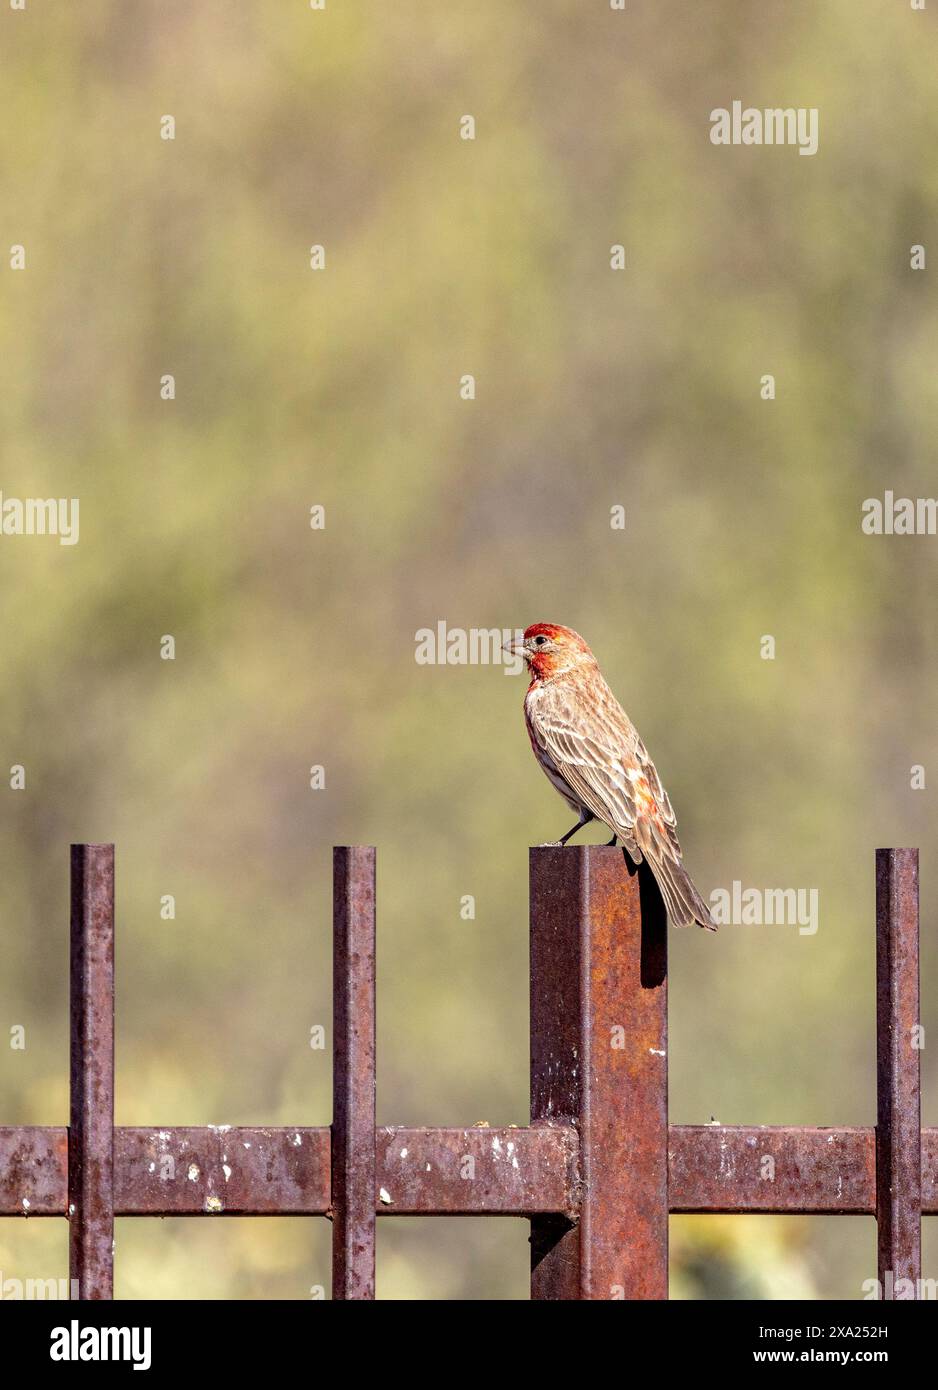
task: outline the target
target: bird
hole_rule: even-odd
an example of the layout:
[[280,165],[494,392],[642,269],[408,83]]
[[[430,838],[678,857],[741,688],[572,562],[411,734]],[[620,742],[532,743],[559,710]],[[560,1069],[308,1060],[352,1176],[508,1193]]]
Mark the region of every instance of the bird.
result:
[[522,639],[509,640],[503,650],[527,663],[531,679],[524,700],[525,722],[535,757],[551,783],[580,819],[555,845],[564,846],[573,834],[594,819],[603,823],[614,833],[610,845],[620,841],[636,866],[645,858],[658,884],[669,918],[676,927],[696,924],[712,932],[717,929],[710,912],[684,866],[672,805],[642,740],[604,678],[588,644],[576,631],[562,625],[540,622],[526,628]]

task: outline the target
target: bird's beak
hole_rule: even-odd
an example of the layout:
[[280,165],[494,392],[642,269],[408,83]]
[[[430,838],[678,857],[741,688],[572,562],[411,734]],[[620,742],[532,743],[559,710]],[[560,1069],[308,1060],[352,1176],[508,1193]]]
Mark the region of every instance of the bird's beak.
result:
[[512,657],[517,657],[526,658],[527,652],[523,639],[511,639],[503,644],[502,650]]

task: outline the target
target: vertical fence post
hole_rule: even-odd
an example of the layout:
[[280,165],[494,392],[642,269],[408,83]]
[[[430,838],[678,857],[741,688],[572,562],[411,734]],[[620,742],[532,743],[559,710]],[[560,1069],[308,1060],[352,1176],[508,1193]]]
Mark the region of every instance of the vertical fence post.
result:
[[71,846],[70,921],[70,1119],[68,1141],[69,1271],[82,1300],[113,1298],[114,976],[114,845],[80,844]]
[[547,1215],[532,1219],[532,1299],[664,1299],[668,1288],[668,1179],[666,921],[658,890],[646,872],[632,873],[621,849],[580,845],[574,848],[542,847],[530,851],[531,953],[531,1123],[572,1122],[579,1128],[581,1199],[579,1220]]
[[332,1152],[333,1299],[373,1300],[375,1293],[376,1140],[375,1077],[375,851],[374,847],[336,847],[333,852],[333,947],[334,1045]]
[[918,850],[912,849],[878,849],[876,853],[877,1095],[876,1164],[876,1204],[878,1247],[878,1274],[883,1298],[917,1298],[921,1273],[921,1157],[919,1003],[919,899]]

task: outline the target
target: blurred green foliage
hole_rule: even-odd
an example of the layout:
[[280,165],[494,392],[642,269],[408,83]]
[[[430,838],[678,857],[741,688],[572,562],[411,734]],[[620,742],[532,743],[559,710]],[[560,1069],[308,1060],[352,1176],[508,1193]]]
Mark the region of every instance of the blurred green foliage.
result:
[[[81,543],[0,537],[1,766],[26,765],[26,791],[0,790],[0,1122],[62,1124],[67,1114],[67,844],[114,839],[119,880],[117,1114],[119,1124],[328,1123],[331,1061],[307,1045],[311,1026],[330,1023],[330,845],[379,845],[379,1122],[524,1124],[527,1113],[527,847],[567,829],[568,814],[535,767],[521,723],[522,683],[491,667],[417,667],[413,633],[425,625],[513,627],[548,618],[582,630],[651,750],[676,806],[688,863],[702,890],[742,883],[820,889],[820,931],[749,927],[671,935],[671,1115],[674,1122],[865,1124],[874,1120],[873,851],[876,844],[920,844],[924,924],[935,914],[935,538],[864,537],[859,508],[868,495],[934,495],[933,425],[938,398],[933,270],[910,271],[909,246],[927,241],[938,216],[936,11],[856,0],[689,4],[481,0],[471,5],[231,3],[227,0],[31,0],[25,13],[0,12],[5,118],[0,128],[0,486],[7,495],[80,497]],[[329,1277],[325,1222],[119,1222],[118,1293],[175,1297],[302,1297]],[[675,1294],[692,1297],[855,1296],[875,1268],[872,1222],[687,1217],[673,1222]],[[378,1289],[384,1297],[525,1297],[528,1246],[523,1222],[382,1222]],[[820,108],[820,152],[711,146],[709,111],[734,101]],[[0,1223],[0,1267],[7,1275],[64,1273],[63,1223]],[[922,1022],[937,1037],[936,947],[925,931]],[[935,1123],[936,1069],[925,1050],[926,1120]],[[26,270],[6,268],[11,244],[26,246]],[[26,1026],[25,1052],[3,1042],[14,1024]],[[910,765],[926,765],[927,789],[910,790]],[[457,138],[462,114],[476,116],[476,140]],[[760,400],[762,374],[776,375],[777,400]],[[308,268],[312,243],[326,247],[325,271]],[[477,379],[476,401],[459,399],[464,372]],[[176,636],[176,661],[158,659],[165,633]],[[326,529],[308,529],[313,503],[326,507]],[[176,376],[176,400],[160,400],[162,374]],[[613,244],[626,247],[626,271],[609,269]],[[176,117],[175,141],[158,138],[163,114]],[[764,633],[777,638],[776,660],[759,659]],[[326,766],[325,790],[307,786],[314,763]],[[176,895],[176,920],[159,918],[165,893]]]

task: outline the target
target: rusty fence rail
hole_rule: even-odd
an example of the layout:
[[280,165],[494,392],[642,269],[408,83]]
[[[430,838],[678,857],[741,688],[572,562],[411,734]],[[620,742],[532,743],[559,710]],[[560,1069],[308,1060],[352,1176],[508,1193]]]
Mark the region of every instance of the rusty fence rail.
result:
[[334,850],[334,1108],[331,1128],[114,1127],[114,854],[112,845],[75,845],[71,857],[71,1102],[69,1127],[0,1127],[0,1216],[65,1216],[69,1221],[70,1273],[83,1300],[112,1298],[114,1216],[323,1215],[333,1220],[333,1297],[374,1298],[376,1215],[513,1215],[531,1220],[531,1294],[536,1299],[667,1298],[669,1212],[864,1214],[877,1217],[879,1280],[898,1296],[919,1290],[921,1215],[938,1213],[938,1129],[921,1129],[919,1076],[918,855],[910,848],[876,851],[878,1125],[874,1128],[669,1126],[667,1108],[666,926],[659,901],[643,875],[628,873],[620,850],[604,847],[531,849],[531,1124],[521,1129],[375,1127],[375,850],[361,847]]

